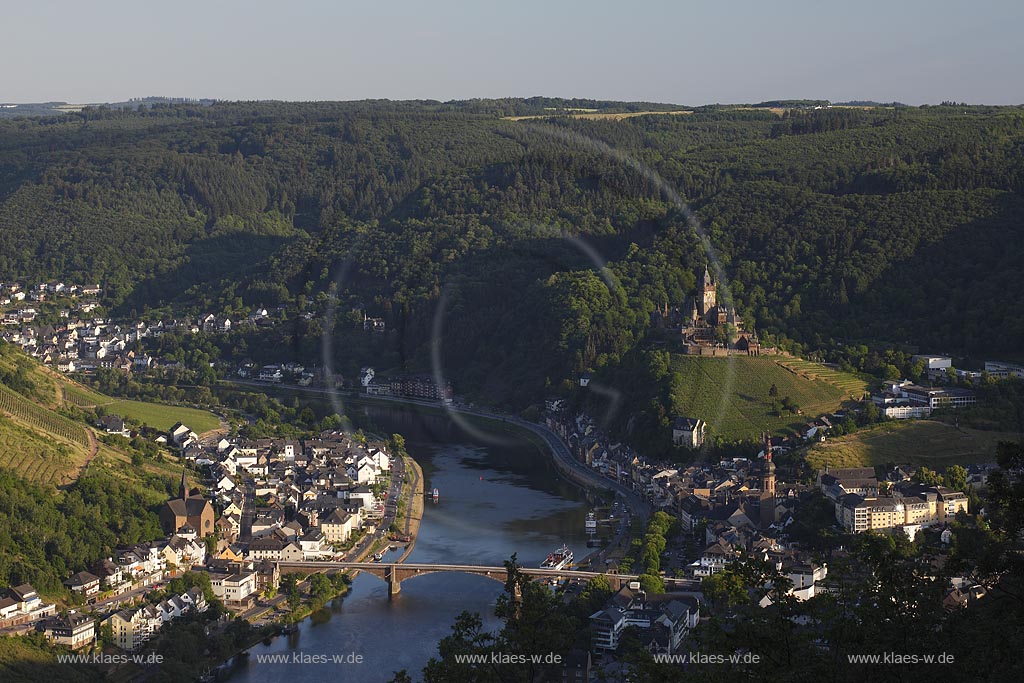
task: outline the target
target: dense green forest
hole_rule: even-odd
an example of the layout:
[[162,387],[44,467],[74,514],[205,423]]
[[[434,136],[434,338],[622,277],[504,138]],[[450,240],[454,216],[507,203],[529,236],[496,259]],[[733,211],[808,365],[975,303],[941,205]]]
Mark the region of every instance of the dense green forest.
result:
[[[1024,243],[1019,234],[1024,208],[1024,110],[965,106],[796,109],[702,107],[687,115],[588,121],[567,116],[517,122],[502,117],[515,114],[558,114],[574,108],[654,112],[658,105],[538,99],[420,102],[158,104],[141,110],[91,109],[67,116],[0,120],[0,279],[99,281],[116,312],[213,311],[242,316],[258,305],[286,307],[283,348],[305,363],[319,360],[324,332],[331,332],[338,371],[354,374],[362,364],[411,369],[429,369],[435,333],[440,361],[460,390],[519,407],[583,371],[615,366],[646,337],[654,310],[682,305],[708,258],[697,223],[714,251],[713,269],[729,283],[725,297],[767,338],[815,350],[851,344],[910,347],[975,357],[1019,355],[1024,318],[1018,299]],[[385,318],[389,332],[376,338],[362,332],[362,313]]]
[[57,596],[67,594],[61,582],[73,572],[84,570],[99,560],[110,556],[116,546],[161,538],[162,534],[156,510],[172,494],[173,482],[152,477],[150,481],[130,483],[96,467],[97,471],[82,477],[55,497],[53,491],[27,482],[6,469],[0,469],[0,580],[0,586],[30,583],[43,594]]

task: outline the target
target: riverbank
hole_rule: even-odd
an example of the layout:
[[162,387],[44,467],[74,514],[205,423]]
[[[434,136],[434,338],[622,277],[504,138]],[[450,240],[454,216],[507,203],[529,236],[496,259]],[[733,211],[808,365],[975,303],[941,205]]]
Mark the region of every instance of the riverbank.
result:
[[404,562],[412,552],[416,544],[424,510],[424,499],[425,491],[424,477],[421,466],[407,453],[403,453],[402,456],[405,463],[407,472],[412,471],[413,477],[409,485],[409,496],[407,502],[404,530],[404,535],[411,537],[411,541],[407,544],[404,552],[397,562]]
[[489,430],[514,433],[543,450],[547,449],[564,479],[586,490],[614,491],[623,497],[635,518],[645,521],[652,512],[651,506],[630,489],[617,482],[607,478],[580,463],[573,457],[564,441],[544,424],[527,421],[517,416],[494,413],[484,409],[456,404],[443,405],[435,401],[389,396],[369,396],[361,393],[283,384],[270,385],[260,382],[240,380],[220,380],[222,384],[260,390],[271,395],[285,393],[306,395],[310,397],[334,395],[344,402],[358,405],[399,406],[406,410],[427,415],[457,414],[459,418],[485,427]]

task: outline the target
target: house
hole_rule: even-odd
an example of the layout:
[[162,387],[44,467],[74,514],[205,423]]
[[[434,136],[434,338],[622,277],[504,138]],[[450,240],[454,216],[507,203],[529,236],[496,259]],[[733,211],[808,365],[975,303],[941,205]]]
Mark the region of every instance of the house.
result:
[[700,558],[691,565],[695,578],[706,577],[721,571],[731,562],[738,557],[738,553],[723,540],[719,540],[708,546],[702,554]]
[[103,428],[106,434],[130,437],[132,433],[126,427],[123,419],[117,415],[107,415],[100,419],[100,427]]
[[360,484],[367,484],[372,485],[376,483],[377,473],[377,468],[369,457],[361,459],[355,470],[355,480]]
[[115,588],[129,581],[129,579],[123,567],[115,563],[110,556],[98,562],[90,568],[90,572],[101,579],[101,587],[110,588]]
[[220,598],[227,604],[236,606],[250,600],[257,591],[257,574],[253,571],[242,571],[228,574],[210,573],[211,586],[216,597]]
[[639,588],[639,582],[632,582],[618,591],[603,608],[590,616],[590,624],[592,648],[597,653],[615,650],[624,631],[630,627],[635,627],[641,640],[650,652],[669,654],[678,651],[686,637],[699,623],[699,603],[695,598],[679,594],[665,594],[648,596]]
[[250,542],[248,549],[248,558],[252,560],[264,560],[279,561],[281,558],[281,554],[287,542],[276,534],[271,533],[254,539]]
[[345,543],[349,538],[354,528],[358,525],[358,521],[355,516],[336,507],[327,517],[320,521],[320,529],[327,543],[334,544]]
[[87,571],[83,571],[72,575],[62,583],[73,592],[88,596],[93,595],[99,592],[100,584],[100,578]]
[[95,621],[91,616],[73,611],[48,618],[38,624],[37,629],[43,633],[47,639],[56,644],[66,646],[73,650],[88,646],[95,641]]
[[16,600],[10,597],[4,596],[6,597],[0,598],[0,620],[5,620],[13,616],[18,613],[18,604]]
[[198,441],[198,435],[184,424],[178,421],[169,431],[169,440],[176,446],[183,448],[191,441]]
[[318,529],[314,528],[310,530],[298,540],[299,545],[302,550],[304,560],[315,560],[320,559],[325,555],[330,554],[330,550],[323,533]]
[[835,501],[847,494],[853,493],[863,496],[872,496],[878,494],[878,483],[874,468],[870,467],[862,467],[831,469],[827,468],[819,475],[818,484],[822,492],[831,500]]
[[42,601],[40,597],[33,587],[29,584],[22,584],[7,589],[8,595],[16,602],[18,611],[28,614],[35,611],[42,606]]
[[264,560],[255,565],[255,569],[257,577],[257,589],[260,593],[270,590],[276,590],[280,583],[280,569],[278,563],[268,560]]
[[156,607],[148,605],[142,607],[126,609],[117,612],[106,620],[110,625],[114,642],[120,649],[130,651],[136,650],[159,630],[163,623],[162,613]]
[[707,428],[706,424],[701,418],[678,417],[673,421],[672,432],[673,446],[683,446],[692,449],[698,449],[702,447],[705,441]]

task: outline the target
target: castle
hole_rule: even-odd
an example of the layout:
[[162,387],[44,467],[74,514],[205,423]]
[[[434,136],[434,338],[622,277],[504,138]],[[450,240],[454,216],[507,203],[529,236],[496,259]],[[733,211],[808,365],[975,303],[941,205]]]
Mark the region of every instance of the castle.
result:
[[742,320],[734,308],[718,302],[716,285],[706,265],[697,293],[691,301],[687,314],[681,322],[680,333],[684,348],[688,354],[703,355],[728,355],[728,348],[722,345],[720,339],[720,330],[727,330],[736,336],[730,340],[732,348],[751,355],[759,355],[760,347],[756,335],[751,331],[746,331]]

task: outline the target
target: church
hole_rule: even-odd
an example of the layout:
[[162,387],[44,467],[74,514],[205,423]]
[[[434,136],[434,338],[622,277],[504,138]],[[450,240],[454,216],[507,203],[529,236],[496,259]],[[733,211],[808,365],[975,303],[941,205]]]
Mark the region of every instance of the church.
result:
[[159,514],[161,525],[166,533],[173,534],[183,527],[187,526],[194,530],[199,537],[204,537],[214,532],[214,512],[211,503],[203,497],[197,496],[190,496],[186,480],[186,472],[183,468],[178,498],[170,500],[164,505]]

